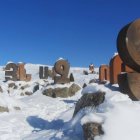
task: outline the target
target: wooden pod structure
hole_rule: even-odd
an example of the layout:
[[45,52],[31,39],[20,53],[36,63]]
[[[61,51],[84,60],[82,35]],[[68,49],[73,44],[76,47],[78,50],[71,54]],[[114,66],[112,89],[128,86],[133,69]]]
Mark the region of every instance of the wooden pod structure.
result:
[[140,19],[138,19],[133,22],[129,24],[122,28],[118,35],[117,42],[117,48],[120,56],[125,65],[126,65],[138,72],[140,72]]
[[54,67],[54,71],[61,76],[55,76],[54,79],[54,83],[57,84],[55,83],[59,84],[63,84],[68,83],[71,81],[69,80],[71,79],[67,78],[69,73],[70,66],[68,62],[68,61],[61,59],[62,60],[58,60],[55,64]]
[[18,74],[18,80],[22,81],[26,81],[26,71],[24,67],[26,65],[24,63],[20,63],[19,65],[18,63],[18,71],[17,76]]
[[110,70],[108,65],[101,65],[99,69],[99,81],[101,82],[106,81],[110,81]]
[[140,73],[135,73],[135,72],[133,73],[125,73],[118,75],[118,81],[119,87],[121,92],[127,94],[131,99],[137,101],[135,100],[140,100]]
[[117,84],[118,82],[118,74],[120,74],[122,72],[134,72],[134,70],[133,70],[124,64],[121,59],[119,55],[118,54],[114,56],[110,61],[110,83],[113,84]]
[[39,78],[42,79],[48,79],[49,72],[48,71],[48,67],[46,67],[40,66],[39,69]]
[[119,56],[120,55],[117,55],[113,57],[110,61],[110,83],[113,84],[117,84],[118,82],[118,73],[119,75],[122,71],[122,61]]
[[18,66],[17,76],[19,81],[30,81],[31,79],[31,75],[30,74],[26,74],[25,64],[24,63],[20,63],[16,66]]
[[8,81],[8,80],[17,81],[18,77],[17,78],[18,66],[14,63],[10,63],[6,65],[5,72],[5,80]]

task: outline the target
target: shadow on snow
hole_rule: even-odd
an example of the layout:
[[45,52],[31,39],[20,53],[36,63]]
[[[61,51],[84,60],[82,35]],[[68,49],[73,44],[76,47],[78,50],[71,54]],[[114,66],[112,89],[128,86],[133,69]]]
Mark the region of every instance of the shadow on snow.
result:
[[72,139],[77,140],[82,140],[83,138],[82,132],[82,128],[80,124],[78,124],[75,128],[70,126],[71,122],[72,121],[66,122],[64,122],[64,121],[60,119],[51,121],[51,122],[48,121],[38,117],[39,116],[30,116],[27,118],[27,122],[35,129],[31,132],[39,132],[45,130],[54,130],[60,132],[60,130],[63,134],[64,135],[60,138],[57,138],[56,135],[53,136],[49,139],[52,140],[61,140],[63,139],[74,140]]
[[27,118],[27,122],[35,129],[33,131],[50,130],[49,129],[57,130],[62,128],[64,124],[63,120],[57,119],[59,120],[54,120],[51,122],[50,122],[38,117],[39,116],[31,116]]

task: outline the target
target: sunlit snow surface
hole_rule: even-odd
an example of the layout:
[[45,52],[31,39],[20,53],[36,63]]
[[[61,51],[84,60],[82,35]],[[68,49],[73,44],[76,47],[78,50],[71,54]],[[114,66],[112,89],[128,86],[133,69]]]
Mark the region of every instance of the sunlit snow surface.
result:
[[[88,108],[84,110],[84,114],[82,111],[78,113],[76,117],[72,119],[73,114],[76,102],[82,96],[81,91],[77,92],[75,96],[67,98],[52,98],[42,95],[42,88],[30,96],[19,96],[21,91],[17,89],[16,93],[11,91],[10,94],[7,93],[8,83],[3,83],[4,77],[3,67],[0,67],[0,83],[3,90],[5,92],[0,94],[0,106],[4,106],[9,108],[10,112],[6,113],[0,113],[0,140],[83,140],[82,124],[89,122],[98,122],[102,123],[103,131],[104,129],[105,134],[104,136],[96,137],[95,140],[140,140],[140,125],[139,121],[140,117],[140,102],[132,102],[128,97],[128,96],[120,93],[117,85],[111,86],[108,84],[104,85],[90,84],[82,93],[90,92],[100,90],[106,92],[106,98],[104,103],[97,108]],[[96,74],[83,75],[83,70],[89,70],[86,68],[71,68],[70,71],[74,73],[75,82],[82,87],[84,83],[88,84],[91,79],[98,78],[98,75]],[[33,86],[36,82],[43,84],[43,80],[39,80],[38,75],[39,65],[27,64],[26,67],[28,74],[32,74],[32,81],[28,83]],[[13,110],[17,105],[22,110]],[[28,87],[32,90],[32,86]],[[22,84],[26,84],[24,81]],[[98,71],[98,69],[95,70]]]

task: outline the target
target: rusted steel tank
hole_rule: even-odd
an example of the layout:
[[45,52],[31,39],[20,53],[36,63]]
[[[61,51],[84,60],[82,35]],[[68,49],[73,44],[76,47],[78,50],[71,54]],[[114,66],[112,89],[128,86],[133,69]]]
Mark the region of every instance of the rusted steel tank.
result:
[[122,60],[125,64],[126,65],[138,72],[140,72],[140,19],[138,19],[133,22],[129,24],[122,28],[118,35],[117,42],[117,48],[120,56]]

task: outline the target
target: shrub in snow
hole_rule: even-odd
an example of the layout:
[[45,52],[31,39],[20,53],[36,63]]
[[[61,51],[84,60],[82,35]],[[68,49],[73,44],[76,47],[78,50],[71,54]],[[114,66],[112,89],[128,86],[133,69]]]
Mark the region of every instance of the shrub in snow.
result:
[[85,94],[89,94],[92,93],[90,94],[97,93],[97,91],[100,91],[98,84],[94,84],[96,83],[92,84],[91,84],[85,87],[82,91],[82,95]]
[[3,90],[1,86],[0,87],[0,92],[3,93]]
[[77,102],[74,113],[73,115],[74,119],[73,123],[77,123],[75,122],[81,120],[81,123],[83,128],[84,136],[85,140],[94,140],[94,137],[99,135],[103,134],[102,127],[101,125],[103,121],[103,118],[97,115],[93,114],[94,110],[95,112],[95,107],[99,106],[100,104],[104,102],[105,98],[105,92],[99,91],[98,89],[98,91],[91,93],[84,93],[80,100]]
[[96,79],[91,79],[89,82],[89,84],[93,83],[97,83],[100,82]]
[[29,96],[33,94],[32,92],[27,91],[26,90],[25,95],[29,95]]
[[18,89],[16,88],[18,88],[16,84],[13,82],[12,82],[8,84],[8,88]]
[[87,123],[83,125],[84,139],[87,140],[94,140],[94,137],[97,136],[104,134],[103,130],[102,129],[101,124],[95,123]]
[[23,90],[30,87],[27,83],[26,85],[21,86],[21,88],[19,89]]
[[46,89],[41,93],[44,95],[49,96],[54,98],[57,97],[62,97],[63,98],[68,97],[68,87],[65,87],[61,88],[54,88],[56,89],[50,88]]
[[50,87],[50,88],[45,89],[42,93],[44,95],[52,97],[60,97],[64,98],[75,95],[76,93],[77,92],[82,88],[78,85],[74,83],[69,87],[67,86],[59,87],[55,87],[55,85]]
[[98,92],[94,92],[91,94],[92,93],[88,94],[90,93],[84,94],[83,95],[76,104],[75,110],[73,116],[74,116],[82,109],[86,107],[95,107],[101,104],[105,99],[105,92],[97,91]]
[[38,89],[39,91],[39,84],[35,85],[33,89],[33,93],[35,93]]
[[6,107],[0,106],[0,112],[9,112],[9,111],[8,107]]
[[52,97],[64,97],[62,98],[68,97],[68,91],[69,91],[68,87],[63,87],[65,88],[57,88],[52,91]]
[[83,73],[84,75],[88,75],[88,71],[85,71],[84,69]]
[[83,87],[84,89],[87,85],[85,82],[83,85]]
[[74,78],[72,72],[70,75],[70,82],[74,82]]
[[13,88],[15,85],[15,83],[9,83],[8,86],[9,88]]
[[71,96],[75,95],[75,93],[79,91],[81,88],[80,86],[74,83],[69,87],[69,96]]

